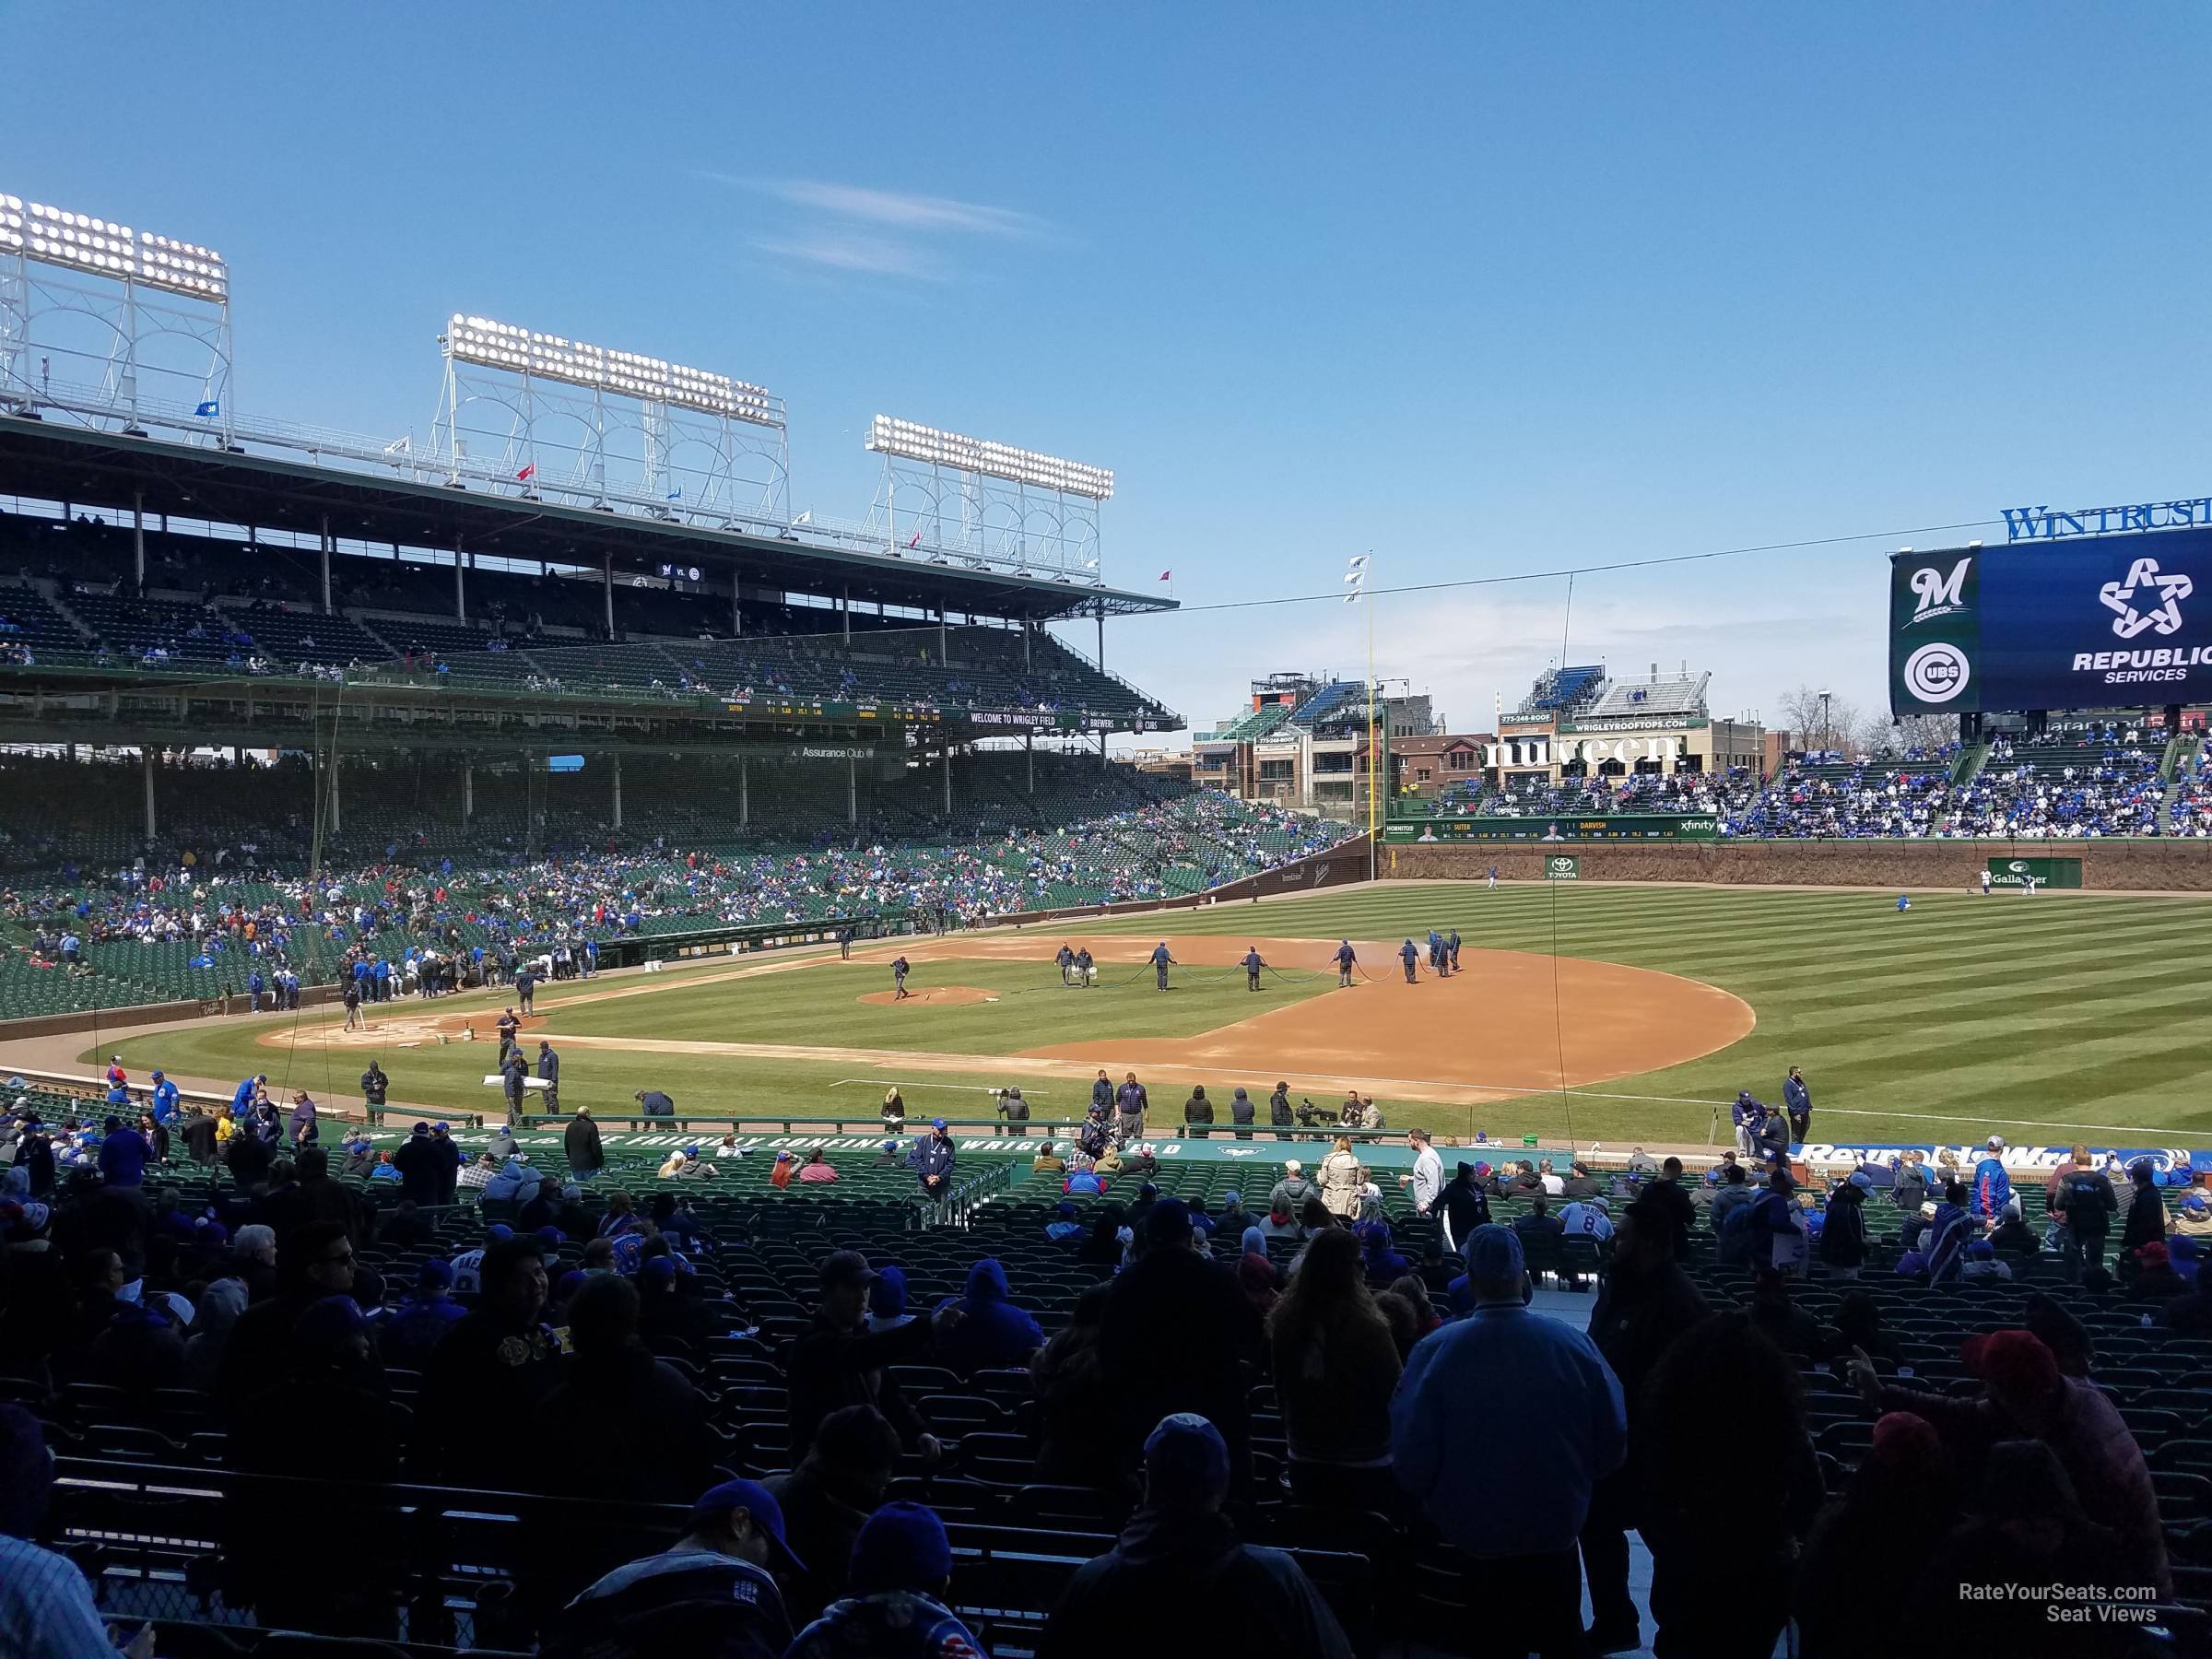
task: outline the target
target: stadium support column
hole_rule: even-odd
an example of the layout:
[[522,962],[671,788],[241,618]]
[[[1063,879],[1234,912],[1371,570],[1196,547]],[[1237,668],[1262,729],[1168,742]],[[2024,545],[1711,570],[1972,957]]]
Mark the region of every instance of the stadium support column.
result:
[[612,792],[611,813],[612,828],[618,831],[623,828],[623,813],[621,758],[618,752],[611,756],[611,788]]
[[939,666],[944,667],[948,666],[949,657],[947,615],[947,607],[941,604],[939,615],[940,648]]
[[615,623],[613,601],[614,582],[611,549],[603,555],[603,591],[605,623],[607,637],[610,641],[615,638]]
[[944,736],[943,747],[942,796],[944,813],[949,818],[952,808],[952,771],[951,764],[952,744],[948,734]]
[[146,582],[146,564],[144,536],[143,491],[134,491],[134,549],[135,580],[138,591],[143,594]]
[[324,758],[324,769],[327,774],[328,793],[326,823],[329,833],[335,836],[342,832],[339,782],[339,771],[337,766],[335,731],[334,725],[331,746]]
[[456,537],[453,552],[455,573],[455,609],[456,618],[463,623],[466,622],[465,582],[465,559],[461,541]]
[[848,824],[857,825],[857,761],[849,757],[847,766],[847,815]]
[[739,825],[741,829],[749,826],[749,760],[741,755],[739,764]]
[[158,836],[155,780],[156,766],[154,750],[149,746],[141,749],[142,760],[144,802],[144,833],[147,841],[151,843]]
[[839,606],[843,644],[849,648],[851,642],[851,605],[848,586],[841,585],[840,601]]
[[1035,791],[1033,733],[1024,731],[1025,759],[1027,769],[1027,794],[1033,797]]
[[464,830],[467,828],[473,818],[473,759],[464,759],[461,774],[461,806]]
[[327,616],[334,612],[331,565],[332,539],[327,513],[321,518],[319,541],[322,603],[323,613]]
[[740,575],[736,569],[733,567],[731,597],[732,601],[732,631],[734,637],[742,637],[741,584]]

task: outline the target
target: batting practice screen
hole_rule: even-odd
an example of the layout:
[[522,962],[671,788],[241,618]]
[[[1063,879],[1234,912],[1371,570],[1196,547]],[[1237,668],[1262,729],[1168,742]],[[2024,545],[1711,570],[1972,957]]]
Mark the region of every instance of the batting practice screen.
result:
[[2087,536],[2053,544],[1893,554],[1890,601],[1890,699],[1893,714],[2141,707],[2199,701],[2212,698],[2212,593],[2202,585],[2212,574],[2212,529]]

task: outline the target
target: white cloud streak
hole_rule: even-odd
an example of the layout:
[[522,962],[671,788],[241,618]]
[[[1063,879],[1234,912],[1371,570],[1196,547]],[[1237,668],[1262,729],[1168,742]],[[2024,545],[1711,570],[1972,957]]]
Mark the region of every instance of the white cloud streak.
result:
[[862,276],[942,283],[958,273],[949,248],[963,241],[1042,241],[1053,233],[1046,220],[1017,210],[944,196],[815,180],[768,180],[714,171],[700,171],[700,181],[769,198],[792,210],[792,225],[768,229],[749,239],[756,251],[793,265]]

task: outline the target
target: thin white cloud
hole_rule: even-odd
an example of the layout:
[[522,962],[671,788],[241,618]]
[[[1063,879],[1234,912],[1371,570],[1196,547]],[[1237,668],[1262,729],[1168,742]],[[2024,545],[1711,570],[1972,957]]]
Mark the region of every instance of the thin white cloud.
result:
[[818,181],[770,181],[759,186],[766,193],[799,207],[850,221],[884,225],[912,231],[985,235],[1005,238],[1041,234],[1047,228],[1042,220],[1017,210],[924,194],[897,192]]
[[849,273],[940,281],[947,276],[941,262],[925,251],[898,240],[826,230],[800,233],[787,237],[755,238],[752,244],[758,251],[782,259]]
[[1051,225],[1038,217],[1009,208],[924,194],[815,180],[755,178],[703,170],[694,175],[703,182],[767,197],[789,209],[789,225],[771,227],[751,240],[757,251],[794,265],[859,275],[940,282],[957,274],[950,250],[962,241],[1044,241],[1053,235]]

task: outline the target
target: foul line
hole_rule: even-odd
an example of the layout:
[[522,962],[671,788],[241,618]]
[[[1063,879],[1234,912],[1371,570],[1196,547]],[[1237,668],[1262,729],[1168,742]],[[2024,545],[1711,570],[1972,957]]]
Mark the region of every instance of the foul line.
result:
[[[902,1095],[909,1088],[928,1088],[958,1092],[979,1092],[995,1095],[999,1091],[989,1086],[961,1085],[940,1085],[925,1083],[916,1083],[910,1085],[900,1085],[900,1091]],[[831,1088],[849,1086],[876,1087],[882,1079],[847,1079],[832,1081],[828,1087]],[[1030,1089],[1025,1094],[1024,1099],[1048,1099],[1048,1091]]]

